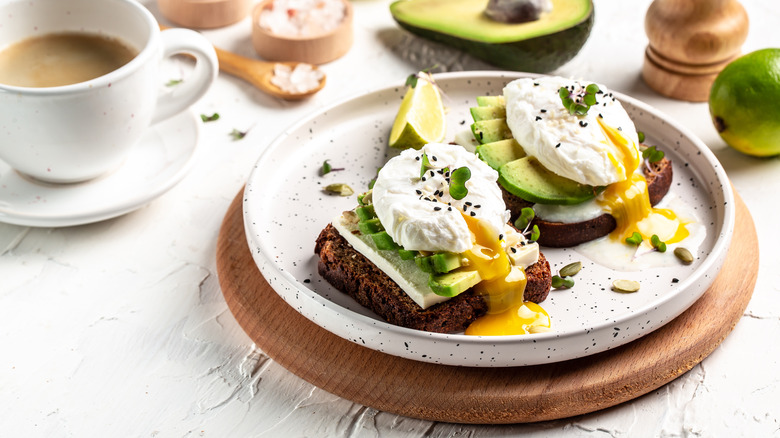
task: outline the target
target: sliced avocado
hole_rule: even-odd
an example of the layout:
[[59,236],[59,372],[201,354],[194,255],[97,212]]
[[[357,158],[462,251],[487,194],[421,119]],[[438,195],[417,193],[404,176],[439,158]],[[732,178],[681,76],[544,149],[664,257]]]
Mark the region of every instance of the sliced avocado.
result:
[[470,108],[470,110],[473,120],[477,121],[495,119],[506,119],[506,106],[479,106]]
[[442,252],[440,253],[436,253],[429,256],[417,257],[415,261],[420,269],[429,273],[447,273],[460,267],[461,265],[462,256],[459,254],[447,252]]
[[514,138],[507,139],[480,145],[476,148],[476,152],[480,159],[497,171],[503,165],[507,163],[526,156],[527,154]]
[[476,99],[478,107],[496,106],[505,107],[505,99],[503,95],[499,95],[497,96],[478,96]]
[[419,252],[411,250],[407,250],[402,248],[398,250],[399,257],[400,255],[401,260],[411,260],[415,258]]
[[457,270],[443,274],[431,274],[429,278],[429,285],[433,291],[438,295],[452,297],[457,295],[469,289],[481,281],[481,277],[477,270],[464,270]]
[[361,233],[368,235],[376,233],[385,230],[378,218],[369,219],[369,220],[359,221],[358,223],[358,227]]
[[358,217],[362,221],[364,221],[376,218],[376,215],[373,204],[362,206],[356,208],[355,211]]
[[402,247],[393,241],[393,240],[386,231],[382,231],[370,235],[375,244],[379,250],[398,250],[402,248]]
[[594,12],[592,0],[552,0],[552,11],[541,15],[538,20],[516,24],[505,23],[490,19],[485,13],[487,0],[399,0],[390,5],[391,15],[401,27],[418,36],[457,48],[496,66],[511,70],[543,73],[551,71],[562,65],[577,54],[589,36],[593,24]]
[[491,120],[484,120],[475,122],[471,126],[472,132],[476,140],[481,144],[489,143],[501,140],[513,138],[511,131],[508,126],[505,119],[493,119]]
[[416,257],[414,260],[419,269],[424,272],[429,273],[433,273],[433,266],[429,257],[427,255],[422,257]]
[[530,202],[544,204],[574,205],[593,198],[597,192],[596,188],[578,183],[574,181],[560,176],[548,170],[534,157],[529,156],[506,163],[499,168],[499,183],[509,192]]

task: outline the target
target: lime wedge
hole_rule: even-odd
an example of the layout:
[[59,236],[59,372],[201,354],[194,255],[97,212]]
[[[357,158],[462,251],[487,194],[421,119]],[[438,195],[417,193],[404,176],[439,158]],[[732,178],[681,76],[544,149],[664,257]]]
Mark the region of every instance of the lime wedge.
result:
[[416,87],[409,87],[403,99],[390,133],[389,146],[401,149],[413,148],[418,149],[428,143],[443,142],[446,132],[444,108],[438,88],[434,85],[432,77],[428,74],[420,72]]

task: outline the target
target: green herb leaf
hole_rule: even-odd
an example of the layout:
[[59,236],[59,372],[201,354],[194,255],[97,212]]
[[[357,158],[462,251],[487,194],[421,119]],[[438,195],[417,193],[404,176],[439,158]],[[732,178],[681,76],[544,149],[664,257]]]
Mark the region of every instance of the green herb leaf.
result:
[[650,146],[644,150],[642,154],[643,158],[648,160],[651,164],[662,160],[665,156],[664,152],[656,149],[656,146]]
[[427,154],[424,153],[422,156],[421,163],[420,178],[422,178],[429,169],[433,167],[430,163],[429,158],[428,160]]
[[574,280],[569,277],[563,277],[556,275],[552,277],[552,282],[551,286],[556,289],[566,289],[570,288],[574,286]]
[[652,245],[657,251],[661,252],[665,252],[667,247],[666,246],[665,242],[661,241],[659,237],[658,236],[654,234],[652,236],[650,240]]
[[177,85],[183,82],[183,79],[170,79],[165,85],[168,87],[172,87]]
[[528,226],[535,216],[535,213],[533,209],[529,207],[526,207],[521,210],[520,216],[515,220],[514,224],[517,229],[521,230],[525,230]]
[[640,245],[643,239],[641,234],[637,232],[633,232],[632,236],[629,237],[625,239],[626,243],[633,245]]
[[244,138],[248,132],[243,132],[238,130],[234,128],[229,134],[233,139],[235,141],[240,140]]
[[530,240],[535,242],[536,241],[539,239],[540,235],[540,231],[537,225],[533,225],[531,233]]
[[642,143],[645,141],[645,134],[641,131],[637,131],[638,136],[638,140],[641,144]]
[[471,178],[471,170],[467,167],[461,167],[452,171],[450,175],[450,181],[449,192],[451,197],[457,200],[463,199],[468,194],[468,190],[465,185],[467,181]]
[[414,88],[416,87],[418,81],[418,77],[417,72],[413,74],[409,75],[406,80],[405,85],[409,87]]
[[567,87],[560,87],[558,93],[561,99],[563,106],[573,115],[582,116],[586,115],[591,106],[597,105],[596,95],[599,91],[599,87],[595,84],[591,84],[573,95]]
[[331,165],[328,162],[328,160],[325,160],[322,165],[321,170],[321,175],[324,175],[330,173],[332,169]]
[[204,114],[201,114],[200,116],[203,122],[210,122],[218,120],[220,117],[218,113],[214,113],[210,116],[208,116]]

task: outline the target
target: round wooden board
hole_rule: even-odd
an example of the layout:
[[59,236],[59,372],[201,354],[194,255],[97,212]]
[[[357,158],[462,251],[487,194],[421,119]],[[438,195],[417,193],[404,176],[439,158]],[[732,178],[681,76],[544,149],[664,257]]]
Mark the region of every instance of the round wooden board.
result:
[[493,424],[531,422],[564,418],[603,409],[635,398],[662,386],[689,370],[713,351],[733,328],[744,312],[755,285],[758,268],[758,242],[752,218],[740,197],[736,195],[737,207],[735,236],[723,268],[713,284],[691,308],[663,327],[622,347],[576,360],[537,366],[506,368],[473,368],[438,365],[414,361],[385,354],[358,345],[336,336],[309,321],[282,300],[263,278],[253,261],[244,232],[241,192],[227,210],[217,242],[217,265],[220,284],[230,310],[251,339],[268,355],[294,374],[331,393],[372,408],[421,419],[447,422]]

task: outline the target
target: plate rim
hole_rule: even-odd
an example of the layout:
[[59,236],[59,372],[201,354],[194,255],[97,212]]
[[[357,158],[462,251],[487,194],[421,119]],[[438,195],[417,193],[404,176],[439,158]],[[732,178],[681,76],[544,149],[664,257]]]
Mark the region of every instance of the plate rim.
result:
[[[677,286],[678,292],[674,294],[667,294],[639,308],[589,327],[562,333],[555,331],[530,335],[488,336],[469,336],[462,334],[434,333],[399,326],[367,316],[343,307],[311,290],[289,272],[278,267],[273,260],[273,256],[253,240],[252,222],[248,217],[254,197],[246,195],[242,204],[246,236],[258,269],[268,278],[268,265],[275,276],[283,278],[306,298],[313,300],[320,310],[324,309],[357,320],[365,327],[378,326],[382,333],[389,332],[395,335],[417,340],[430,340],[440,343],[466,343],[479,346],[503,346],[507,344],[525,344],[537,341],[561,340],[582,335],[583,331],[589,332],[621,324],[677,298],[704,276],[717,264],[718,272],[730,245],[735,223],[734,197],[730,183],[723,167],[709,148],[689,130],[656,108],[620,92],[609,90],[622,102],[626,102],[660,119],[688,139],[704,157],[718,177],[726,206],[717,206],[725,210],[722,225],[717,231],[718,236],[711,251],[690,276],[681,280]],[[257,158],[247,181],[247,188],[250,188],[260,166],[291,134],[312,121],[318,116],[355,100],[401,88],[397,85],[387,85],[354,94],[331,104],[316,109],[287,128],[270,143]],[[511,80],[519,78],[547,76],[541,74],[501,71],[469,71],[433,74],[436,80],[486,79]],[[690,303],[660,325],[620,344],[626,343],[652,332],[667,323],[692,305],[706,289],[706,286]],[[323,328],[336,335],[354,342],[360,342],[328,329],[294,305],[296,311]],[[493,364],[470,364],[467,366],[517,366],[518,364],[499,365]],[[276,285],[270,283],[274,291],[287,301]],[[571,357],[581,357],[597,353],[604,350],[595,351]],[[258,263],[258,256],[263,256],[263,263]],[[413,360],[425,360],[418,357],[408,357]],[[462,363],[435,362],[458,365]],[[554,363],[566,359],[550,360]],[[386,350],[378,350],[390,354]]]

